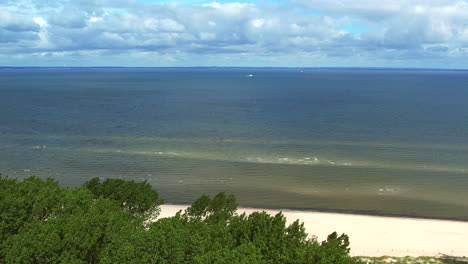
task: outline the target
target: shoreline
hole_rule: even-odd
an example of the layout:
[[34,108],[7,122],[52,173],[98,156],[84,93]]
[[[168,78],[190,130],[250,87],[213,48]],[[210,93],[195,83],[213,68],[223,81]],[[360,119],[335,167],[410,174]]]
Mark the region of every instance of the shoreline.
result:
[[[390,213],[386,213],[378,211],[354,210],[345,210],[335,209],[319,208],[297,207],[276,207],[274,206],[238,205],[238,209],[243,208],[249,208],[261,210],[282,211],[293,211],[317,213],[327,213],[345,215],[353,215],[377,217],[402,218],[406,219],[429,220],[436,220],[468,223],[468,215],[466,218],[448,217],[442,217],[413,215],[407,214]],[[190,203],[172,203],[164,203],[164,205],[175,205],[180,206],[187,207],[191,205]]]
[[[339,234],[344,233],[350,237],[350,256],[393,256],[397,257],[408,256],[437,256],[442,254],[454,256],[468,256],[468,249],[465,245],[468,240],[468,222],[456,220],[445,220],[421,218],[386,216],[376,216],[359,214],[282,209],[255,208],[249,207],[238,207],[237,214],[245,213],[249,214],[255,211],[264,211],[270,214],[275,214],[282,211],[287,220],[287,225],[298,219],[303,223],[309,237],[316,236],[318,241],[323,241],[331,233],[335,231]],[[184,210],[190,205],[176,204],[165,204],[160,206],[161,212],[158,218],[170,217],[175,215],[180,210]]]

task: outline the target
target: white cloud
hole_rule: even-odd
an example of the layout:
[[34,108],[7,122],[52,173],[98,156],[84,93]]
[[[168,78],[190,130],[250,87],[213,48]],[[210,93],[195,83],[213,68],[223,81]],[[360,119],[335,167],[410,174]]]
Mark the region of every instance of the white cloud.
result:
[[311,12],[323,12],[340,16],[346,16],[351,17],[359,23],[376,28],[380,28],[381,33],[375,32],[371,34],[373,38],[380,38],[378,41],[385,46],[387,42],[392,47],[398,47],[417,46],[421,47],[425,44],[449,42],[457,33],[468,25],[468,2],[463,0],[384,0],[378,1],[366,0],[293,0],[292,1],[302,6]]
[[263,19],[256,19],[252,20],[252,26],[256,28],[260,28],[265,24],[265,20]]
[[144,4],[135,0],[100,0],[38,1],[19,0],[5,4],[0,3],[0,43],[7,43],[0,48],[0,54],[7,58],[11,54],[24,56],[43,53],[63,58],[74,56],[107,56],[127,53],[126,58],[141,58],[141,56],[129,56],[128,54],[162,54],[173,63],[188,63],[189,58],[193,59],[192,64],[203,64],[203,55],[214,54],[218,61],[209,63],[224,65],[240,60],[246,63],[253,61],[274,64],[286,63],[285,57],[304,62],[307,58],[311,59],[310,65],[315,65],[318,59],[335,63],[341,60],[343,64],[366,60],[385,62],[390,65],[397,60],[414,59],[429,60],[435,56],[447,56],[447,60],[454,60],[467,55],[459,49],[468,46],[468,2],[460,0],[385,0],[381,1],[361,0],[291,0],[290,4],[280,5],[264,3],[258,5],[238,2],[224,3],[215,2],[196,5],[185,5],[174,3]]
[[89,22],[93,23],[97,22],[102,21],[102,17],[90,17],[89,20]]
[[34,17],[33,19],[35,23],[37,23],[40,27],[44,27],[47,26],[47,23],[43,18],[39,17]]
[[49,48],[51,45],[51,43],[49,43],[48,24],[46,20],[45,20],[41,17],[34,17],[33,19],[35,23],[37,23],[40,27],[40,29],[38,33],[39,41],[35,47],[36,48]]

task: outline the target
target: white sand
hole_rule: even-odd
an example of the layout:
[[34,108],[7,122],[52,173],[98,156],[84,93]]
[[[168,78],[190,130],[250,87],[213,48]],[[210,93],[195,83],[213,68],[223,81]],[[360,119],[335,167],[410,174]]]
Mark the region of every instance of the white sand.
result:
[[[317,236],[319,241],[325,240],[327,235],[335,231],[339,233],[346,233],[350,238],[351,255],[358,256],[435,256],[439,254],[444,254],[456,256],[468,256],[468,222],[440,220],[373,216],[346,214],[314,212],[291,210],[282,210],[289,224],[299,218],[304,223],[307,234]],[[160,218],[173,216],[180,210],[184,210],[188,207],[184,205],[162,205]],[[249,214],[255,211],[265,211],[270,214],[275,214],[281,210],[250,208],[239,208],[238,213],[245,212]]]

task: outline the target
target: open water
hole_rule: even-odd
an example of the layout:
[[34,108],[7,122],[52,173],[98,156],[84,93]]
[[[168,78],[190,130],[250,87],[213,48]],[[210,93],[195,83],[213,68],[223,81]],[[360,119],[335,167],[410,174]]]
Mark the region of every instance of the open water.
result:
[[115,177],[148,181],[158,190],[167,203],[190,203],[203,193],[213,194],[222,191],[235,194],[242,206],[301,209],[468,220],[468,71],[359,69],[196,68],[0,68],[0,172],[5,176],[21,178],[32,175],[55,178],[66,186],[77,186],[93,177]]

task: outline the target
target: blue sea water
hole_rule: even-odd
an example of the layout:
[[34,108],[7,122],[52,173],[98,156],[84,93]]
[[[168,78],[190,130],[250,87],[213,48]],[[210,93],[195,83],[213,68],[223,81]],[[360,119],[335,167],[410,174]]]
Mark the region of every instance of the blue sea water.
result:
[[189,203],[203,193],[213,194],[221,191],[236,194],[240,204],[246,206],[308,209],[468,220],[468,71],[371,69],[185,68],[0,68],[0,172],[8,176],[21,178],[32,175],[55,178],[66,186],[76,186],[93,177],[118,177],[150,182],[168,203]]

